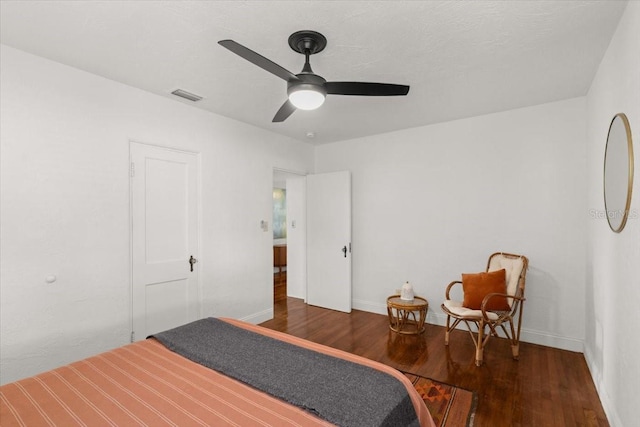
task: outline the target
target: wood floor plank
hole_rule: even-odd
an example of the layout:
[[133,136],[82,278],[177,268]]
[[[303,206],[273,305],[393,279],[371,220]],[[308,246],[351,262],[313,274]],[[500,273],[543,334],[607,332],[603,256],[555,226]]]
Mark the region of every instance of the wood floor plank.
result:
[[474,346],[466,331],[452,331],[449,346],[444,346],[444,327],[428,324],[425,332],[417,336],[400,335],[390,331],[387,316],[356,310],[349,314],[307,305],[302,300],[275,295],[274,319],[264,322],[263,326],[363,356],[386,364],[398,369],[474,391],[478,394],[478,405],[474,426],[498,427],[503,426],[590,426],[607,427],[608,423],[584,358],[583,354],[521,342],[519,362],[512,359],[510,346],[506,340],[491,338],[484,352],[485,362],[482,367],[476,367],[474,361]]

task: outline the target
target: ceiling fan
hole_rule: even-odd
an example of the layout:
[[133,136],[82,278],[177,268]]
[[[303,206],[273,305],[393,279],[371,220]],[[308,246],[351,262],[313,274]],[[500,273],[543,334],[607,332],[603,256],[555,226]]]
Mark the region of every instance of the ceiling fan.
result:
[[294,74],[277,64],[242,45],[232,40],[222,40],[217,43],[259,67],[287,81],[287,88],[288,98],[275,115],[272,122],[283,122],[297,109],[310,110],[320,107],[325,99],[326,95],[390,96],[407,95],[410,86],[394,84],[363,82],[328,82],[322,77],[312,71],[309,61],[309,56],[320,52],[326,47],[327,41],[323,35],[314,31],[305,30],[292,33],[288,40],[289,46],[295,51],[305,56],[305,63],[302,70],[299,74]]

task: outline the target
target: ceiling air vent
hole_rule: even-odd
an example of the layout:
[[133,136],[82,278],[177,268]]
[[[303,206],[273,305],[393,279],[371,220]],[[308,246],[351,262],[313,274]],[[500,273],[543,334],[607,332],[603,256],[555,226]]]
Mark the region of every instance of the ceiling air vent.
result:
[[202,97],[183,90],[181,89],[177,89],[171,92],[172,94],[194,102],[195,102],[199,101],[203,99]]

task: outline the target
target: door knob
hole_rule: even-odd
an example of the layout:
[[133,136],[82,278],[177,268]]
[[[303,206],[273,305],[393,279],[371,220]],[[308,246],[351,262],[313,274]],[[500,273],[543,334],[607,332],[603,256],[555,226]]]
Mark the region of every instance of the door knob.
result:
[[344,256],[346,259],[347,255],[347,246],[344,246],[342,249],[343,254],[344,252]]
[[188,261],[190,265],[190,271],[193,272],[193,267],[195,263],[197,263],[198,260],[191,255],[189,261]]

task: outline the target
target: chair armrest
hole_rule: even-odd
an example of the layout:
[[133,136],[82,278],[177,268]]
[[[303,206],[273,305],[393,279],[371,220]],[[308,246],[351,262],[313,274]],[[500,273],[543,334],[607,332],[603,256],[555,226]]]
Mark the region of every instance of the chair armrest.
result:
[[[481,310],[483,314],[483,317],[487,320],[486,312],[488,311],[493,312],[493,310],[486,310],[485,307],[488,301],[492,298],[498,296],[508,298],[519,301],[524,301],[525,299],[526,298],[522,297],[511,295],[504,293],[489,293],[484,297],[482,302],[481,305]],[[516,308],[514,307],[512,306],[512,308]]]
[[450,300],[450,298],[449,294],[452,287],[456,284],[462,284],[462,282],[460,281],[452,281],[447,287],[445,293],[447,301],[448,300]]

